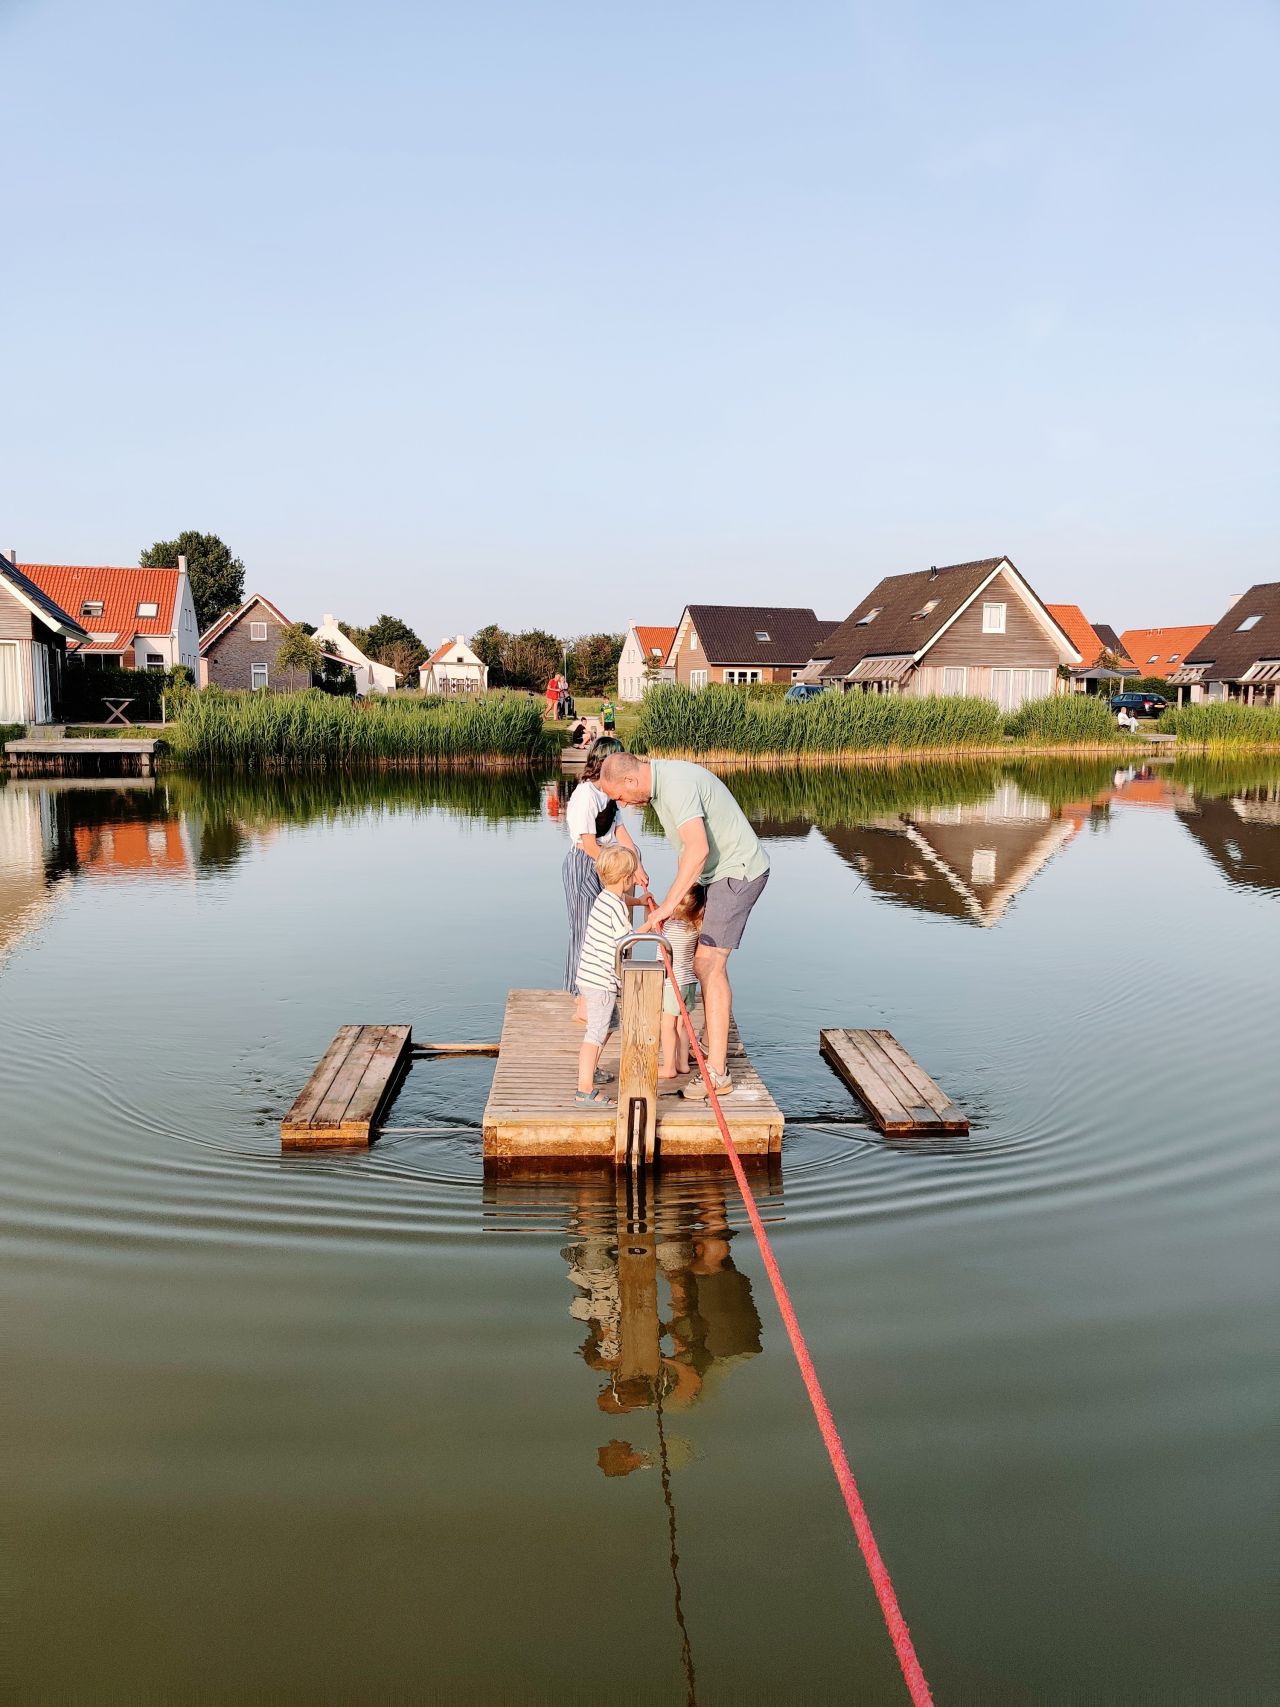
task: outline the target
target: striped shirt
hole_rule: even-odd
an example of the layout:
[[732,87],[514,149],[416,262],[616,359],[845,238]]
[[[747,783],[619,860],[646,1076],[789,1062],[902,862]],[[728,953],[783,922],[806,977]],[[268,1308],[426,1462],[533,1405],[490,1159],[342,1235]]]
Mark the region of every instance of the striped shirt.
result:
[[617,993],[620,987],[615,967],[615,952],[618,944],[631,928],[630,915],[620,897],[608,890],[602,890],[594,903],[588,920],[577,971],[577,982],[580,989],[587,987]]
[[698,939],[698,930],[689,921],[681,919],[670,919],[661,927],[671,943],[671,955],[674,972],[673,982],[682,989],[694,981],[693,961]]

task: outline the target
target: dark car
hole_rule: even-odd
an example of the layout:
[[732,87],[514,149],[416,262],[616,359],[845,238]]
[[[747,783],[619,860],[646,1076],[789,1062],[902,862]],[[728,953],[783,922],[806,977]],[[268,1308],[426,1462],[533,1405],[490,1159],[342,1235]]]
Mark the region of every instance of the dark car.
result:
[[788,690],[784,697],[785,702],[796,703],[802,703],[826,691],[821,684],[796,682]]
[[1113,715],[1125,710],[1136,716],[1156,717],[1169,707],[1170,703],[1164,696],[1154,692],[1124,692],[1111,697],[1110,706]]

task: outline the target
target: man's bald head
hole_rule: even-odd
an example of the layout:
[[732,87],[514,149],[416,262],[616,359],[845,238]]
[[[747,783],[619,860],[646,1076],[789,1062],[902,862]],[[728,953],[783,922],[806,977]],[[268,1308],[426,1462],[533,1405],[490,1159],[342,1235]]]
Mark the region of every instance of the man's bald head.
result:
[[651,768],[648,761],[626,752],[609,755],[600,771],[599,786],[606,795],[622,804],[632,805],[647,802],[651,796]]

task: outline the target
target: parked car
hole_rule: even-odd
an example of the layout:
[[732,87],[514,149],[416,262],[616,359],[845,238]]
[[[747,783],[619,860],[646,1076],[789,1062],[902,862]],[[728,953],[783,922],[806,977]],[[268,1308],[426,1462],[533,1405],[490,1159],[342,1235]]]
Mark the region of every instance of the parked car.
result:
[[784,702],[797,703],[802,703],[826,691],[821,684],[796,682],[788,690],[784,697]]
[[1156,717],[1169,707],[1170,703],[1165,697],[1156,692],[1127,692],[1113,695],[1110,701],[1110,708],[1114,715],[1125,709],[1136,716]]

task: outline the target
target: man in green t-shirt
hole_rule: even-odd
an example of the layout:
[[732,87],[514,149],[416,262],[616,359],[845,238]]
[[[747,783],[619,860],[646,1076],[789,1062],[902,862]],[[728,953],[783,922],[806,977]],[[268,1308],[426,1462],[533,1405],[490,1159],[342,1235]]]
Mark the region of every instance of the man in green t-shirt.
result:
[[[687,761],[645,760],[625,753],[610,755],[602,769],[598,784],[606,795],[622,804],[652,803],[666,835],[680,856],[675,878],[647,924],[658,930],[697,881],[704,885],[707,899],[693,967],[701,986],[706,1020],[707,1063],[719,1096],[733,1090],[727,1070],[727,1053],[732,995],[727,973],[728,955],[739,946],[749,915],[769,879],[769,860],[741,808],[724,783],[704,767]],[[692,1099],[705,1097],[705,1087],[695,1079],[681,1093]]]

